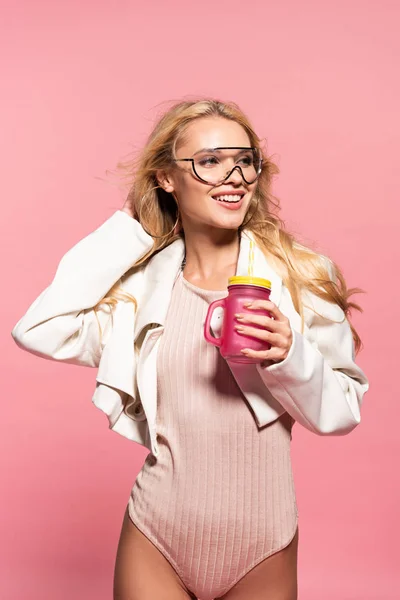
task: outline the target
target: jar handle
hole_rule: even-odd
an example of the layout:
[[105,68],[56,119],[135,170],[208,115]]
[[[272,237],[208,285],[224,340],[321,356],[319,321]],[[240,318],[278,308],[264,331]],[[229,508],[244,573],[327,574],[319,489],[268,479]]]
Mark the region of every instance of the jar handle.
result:
[[216,300],[210,303],[208,309],[204,326],[204,336],[207,341],[212,344],[219,347],[221,346],[222,341],[221,337],[216,338],[216,337],[211,336],[210,331],[210,326],[212,315],[216,307],[221,307],[225,308],[225,298],[221,298],[223,299]]

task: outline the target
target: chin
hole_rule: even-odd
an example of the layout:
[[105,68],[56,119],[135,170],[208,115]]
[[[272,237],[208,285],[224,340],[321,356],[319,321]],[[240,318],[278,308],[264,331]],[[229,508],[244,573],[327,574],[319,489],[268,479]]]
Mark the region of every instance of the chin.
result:
[[197,222],[197,227],[202,228],[206,227],[218,229],[231,230],[238,230],[246,219],[247,207],[242,207],[239,210],[221,209],[209,211],[208,214],[196,215],[197,218],[192,218],[191,220],[195,229]]
[[247,209],[243,209],[235,211],[228,209],[223,210],[223,214],[213,215],[212,220],[216,223],[218,222],[222,227],[239,228],[245,220],[247,212]]
[[242,224],[244,220],[243,216],[236,215],[229,218],[219,219],[215,218],[210,220],[209,225],[212,227],[223,229],[228,229],[237,230]]

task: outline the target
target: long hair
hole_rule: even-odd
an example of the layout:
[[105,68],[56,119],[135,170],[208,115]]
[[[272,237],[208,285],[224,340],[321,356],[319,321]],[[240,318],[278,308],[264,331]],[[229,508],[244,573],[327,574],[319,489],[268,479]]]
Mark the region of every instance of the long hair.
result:
[[[129,186],[128,196],[132,203],[134,215],[146,232],[153,236],[154,244],[152,249],[134,264],[134,268],[144,265],[153,255],[184,235],[180,220],[178,207],[173,195],[165,191],[157,182],[156,170],[170,170],[178,144],[185,143],[187,127],[197,119],[208,117],[219,117],[234,121],[242,126],[248,135],[251,146],[257,146],[262,152],[263,163],[260,175],[241,228],[250,230],[260,248],[279,273],[291,296],[295,309],[301,317],[302,331],[304,330],[304,292],[309,292],[341,308],[351,327],[356,353],[362,348],[361,340],[349,318],[351,309],[363,311],[359,305],[349,300],[351,294],[364,292],[358,288],[348,289],[342,272],[336,262],[301,243],[285,227],[285,222],[279,217],[280,201],[271,191],[273,177],[281,171],[262,147],[262,140],[258,137],[246,116],[236,103],[209,98],[201,98],[193,101],[179,101],[161,115],[138,156],[125,162],[119,161],[116,166]],[[111,309],[120,300],[133,302],[137,309],[136,299],[123,290],[117,282],[94,308],[95,312],[104,303]]]

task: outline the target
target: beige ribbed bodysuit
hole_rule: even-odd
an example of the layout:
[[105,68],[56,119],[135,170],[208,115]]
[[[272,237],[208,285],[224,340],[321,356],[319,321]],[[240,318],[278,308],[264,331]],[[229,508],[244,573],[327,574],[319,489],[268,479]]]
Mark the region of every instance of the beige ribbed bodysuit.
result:
[[184,279],[182,271],[175,283],[158,354],[158,385],[157,436],[160,452],[156,459],[150,452],[136,479],[128,502],[129,517],[169,561],[189,590],[202,600],[211,600],[225,593],[259,562],[289,544],[296,532],[298,517],[290,452],[292,419],[288,413],[262,428],[258,427],[251,410],[218,348],[206,342],[203,335],[203,327],[208,306],[211,301],[226,296],[228,291],[211,291],[200,289]]

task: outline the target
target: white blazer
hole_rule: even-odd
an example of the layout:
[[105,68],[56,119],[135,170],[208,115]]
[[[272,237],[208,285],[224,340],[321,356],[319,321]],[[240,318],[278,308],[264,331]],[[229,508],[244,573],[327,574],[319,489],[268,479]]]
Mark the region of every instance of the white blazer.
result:
[[[153,245],[153,241],[138,222],[121,210],[117,211],[99,227],[72,247],[61,259],[52,282],[34,301],[12,330],[13,339],[21,348],[44,358],[98,368],[93,403],[107,415],[110,429],[150,449],[154,455],[159,454],[156,427],[157,407],[156,371],[158,346],[163,332],[173,285],[179,272],[184,253],[184,241],[180,238],[153,256],[146,266],[132,267]],[[305,428],[319,435],[345,435],[360,423],[360,410],[363,397],[369,386],[366,376],[355,363],[354,345],[349,324],[339,306],[327,302],[310,293],[306,294],[307,301],[319,314],[305,308],[305,328],[302,335],[300,315],[295,311],[289,291],[267,261],[260,248],[255,246],[254,274],[272,282],[271,299],[289,319],[293,334],[293,342],[287,357],[281,363],[253,364],[228,364],[259,427],[272,422],[286,411]],[[98,321],[93,308],[116,282],[138,300],[138,311],[131,302],[118,301],[113,316],[106,307],[98,311],[98,318],[104,334],[101,341]],[[236,275],[246,275],[251,232],[242,230]],[[211,324],[214,333],[219,333],[222,313],[215,311]],[[336,322],[330,322],[324,317],[332,317]]]

